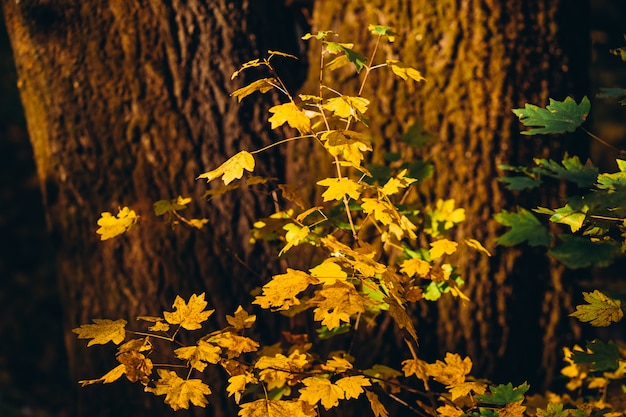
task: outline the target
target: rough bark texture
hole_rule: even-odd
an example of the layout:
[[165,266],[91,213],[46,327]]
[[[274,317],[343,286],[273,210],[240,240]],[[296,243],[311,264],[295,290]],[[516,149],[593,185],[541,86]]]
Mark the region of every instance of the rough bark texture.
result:
[[[270,142],[261,101],[240,105],[228,95],[244,81],[230,81],[232,71],[267,48],[298,52],[289,22],[282,1],[123,1],[94,2],[7,0],[2,3],[19,76],[19,85],[43,194],[48,227],[51,232],[65,314],[66,341],[72,376],[76,379],[95,378],[115,365],[110,348],[87,348],[70,330],[95,318],[133,318],[137,315],[154,315],[171,306],[174,296],[206,291],[211,308],[217,309],[214,325],[224,325],[224,314],[232,314],[238,303],[249,301],[248,291],[271,274],[273,264],[261,248],[248,245],[247,229],[255,217],[272,211],[271,201],[265,194],[240,190],[207,203],[201,198],[208,185],[193,179],[242,149],[256,149]],[[78,390],[80,416],[162,415],[162,397],[152,401],[138,386],[128,389],[123,382],[120,387],[91,387]],[[153,214],[152,203],[180,195],[195,197],[195,207],[187,215],[211,219],[203,233],[179,227],[174,230]],[[113,211],[127,205],[141,215],[141,227],[119,238],[101,243],[94,230],[101,211]],[[257,171],[259,175],[282,176],[281,159],[268,152]],[[229,413],[220,396],[211,396],[214,416]],[[216,385],[213,392],[224,392],[223,387]],[[138,399],[126,398],[128,391]]]
[[[442,299],[420,319],[422,353],[427,356],[443,356],[444,351],[465,352],[475,361],[476,375],[520,381],[543,382],[550,380],[559,361],[556,345],[560,330],[570,328],[565,313],[571,311],[569,295],[563,290],[562,269],[548,262],[541,251],[495,248],[494,239],[503,231],[492,218],[493,214],[518,202],[496,179],[502,172],[497,169],[500,164],[528,164],[532,157],[562,156],[559,139],[542,137],[530,139],[519,135],[520,126],[511,111],[527,102],[546,105],[550,96],[560,100],[572,93],[579,100],[586,84],[587,41],[586,20],[587,9],[584,1],[407,0],[389,1],[344,0],[316,3],[313,18],[313,31],[332,30],[340,34],[340,41],[355,43],[357,50],[367,56],[373,49],[373,38],[367,31],[368,23],[393,26],[400,34],[389,55],[379,52],[377,63],[389,59],[399,59],[421,70],[428,81],[408,87],[388,71],[374,71],[362,95],[373,100],[368,116],[375,139],[386,151],[399,151],[398,138],[414,121],[421,121],[426,130],[440,137],[424,156],[433,157],[435,177],[422,185],[425,201],[433,201],[433,197],[455,199],[458,206],[466,209],[467,221],[458,228],[454,239],[475,238],[483,242],[494,255],[491,259],[463,250],[457,258],[471,303],[461,304],[449,298]],[[357,92],[355,77],[337,72],[333,80],[347,95]],[[529,205],[558,204],[558,190],[552,190],[541,196],[531,196]],[[302,160],[297,163],[306,173],[316,168]],[[311,50],[311,63],[319,60],[318,46]],[[319,69],[311,68],[310,80],[317,80]],[[297,148],[293,155],[309,154]],[[373,157],[380,161],[382,152]]]

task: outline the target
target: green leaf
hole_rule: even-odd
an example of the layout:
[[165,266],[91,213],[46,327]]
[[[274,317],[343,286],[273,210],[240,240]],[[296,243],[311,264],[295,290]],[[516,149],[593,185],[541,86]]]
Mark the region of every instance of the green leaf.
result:
[[519,117],[521,123],[532,128],[531,129],[520,133],[527,135],[546,134],[552,134],[568,132],[574,132],[586,119],[590,110],[590,101],[586,96],[582,99],[580,104],[577,104],[573,98],[568,97],[562,102],[551,99],[549,104],[545,109],[531,104],[526,103],[524,109],[512,109],[513,113]]
[[537,187],[541,185],[542,181],[538,179],[527,177],[518,176],[516,177],[499,177],[498,181],[505,183],[506,188],[513,191],[517,190],[532,189]]
[[400,140],[405,143],[414,148],[419,149],[432,142],[438,139],[437,137],[427,132],[420,121],[414,122],[401,137]]
[[355,65],[357,73],[359,73],[366,66],[367,58],[344,44],[339,43],[335,42],[326,42],[327,46],[330,50],[339,50],[344,52],[349,61]]
[[336,327],[331,330],[329,330],[327,326],[324,325],[320,328],[316,329],[317,334],[318,332],[318,337],[322,340],[328,339],[333,337],[337,335],[348,333],[350,331],[351,327],[350,323],[342,323],[337,327]]
[[597,188],[603,189],[614,190],[618,188],[626,188],[626,160],[617,159],[616,161],[618,165],[619,171],[615,173],[608,173],[600,174],[597,178]]
[[597,180],[599,172],[598,168],[588,163],[583,165],[577,156],[569,157],[566,153],[560,165],[556,161],[539,158],[536,158],[534,161],[540,169],[537,173],[548,175],[555,178],[562,179],[575,183],[578,187],[585,188],[592,186]]
[[495,241],[497,244],[505,246],[513,246],[521,243],[527,241],[530,246],[549,246],[549,236],[547,230],[531,212],[523,208],[519,208],[517,213],[511,212],[505,210],[494,215],[495,220],[502,225],[512,227]]
[[619,247],[609,242],[594,242],[587,238],[573,235],[564,234],[560,236],[564,243],[548,251],[550,255],[570,268],[574,269],[592,266],[605,266],[611,263],[614,257],[619,252]]
[[389,42],[394,42],[395,38],[397,35],[392,29],[391,27],[379,25],[374,25],[370,24],[367,29],[373,34],[379,36],[385,36],[388,38]]
[[570,409],[563,410],[563,404],[559,403],[548,403],[546,410],[538,409],[537,412],[537,417],[566,417],[570,416]]
[[589,304],[576,306],[576,312],[569,314],[583,322],[589,322],[592,326],[601,327],[607,326],[614,322],[618,322],[622,319],[624,314],[622,309],[620,300],[610,298],[596,289],[594,292],[583,292],[584,300]]
[[572,356],[572,360],[577,364],[590,364],[593,371],[613,371],[618,369],[619,365],[619,351],[618,347],[614,342],[604,343],[596,339],[586,344],[586,352],[577,351],[573,351]]
[[551,222],[563,224],[570,226],[571,232],[574,233],[581,228],[586,217],[586,214],[589,209],[586,205],[579,210],[574,210],[568,203],[566,206],[554,210],[538,207],[540,208],[533,210],[538,213],[551,215],[550,220]]
[[490,394],[480,395],[476,395],[476,398],[483,403],[487,404],[504,405],[515,402],[522,401],[524,398],[524,393],[529,390],[529,386],[525,381],[523,384],[517,387],[513,388],[512,383],[504,384],[489,387]]

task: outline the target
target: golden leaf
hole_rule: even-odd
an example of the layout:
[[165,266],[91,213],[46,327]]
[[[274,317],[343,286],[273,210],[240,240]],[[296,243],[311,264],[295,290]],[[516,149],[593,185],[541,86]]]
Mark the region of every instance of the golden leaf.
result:
[[387,65],[391,67],[392,72],[404,80],[408,80],[409,78],[418,82],[425,80],[419,71],[411,67],[396,60],[387,60]]
[[317,279],[301,271],[287,268],[287,273],[273,276],[272,280],[263,286],[263,290],[262,295],[256,296],[255,300],[252,304],[257,304],[266,309],[271,308],[277,310],[286,310],[295,305],[299,305],[300,301],[297,297],[298,294],[308,288],[309,285],[317,283]]
[[431,248],[430,251],[430,255],[433,260],[435,260],[439,258],[445,254],[451,255],[456,251],[458,244],[447,239],[441,239],[430,243]]
[[283,198],[284,198],[294,203],[303,209],[307,207],[307,205],[303,198],[298,191],[298,188],[292,185],[286,184],[279,184],[278,187],[281,190]]
[[136,351],[131,351],[129,352],[125,352],[117,355],[116,358],[119,362],[125,366],[125,372],[128,380],[132,382],[140,381],[146,385],[149,381],[153,366],[152,361],[144,355]]
[[146,387],[144,391],[150,392],[158,396],[162,395],[166,395],[164,402],[169,405],[173,410],[188,409],[189,403],[203,408],[209,403],[205,396],[211,394],[209,386],[204,383],[199,379],[181,379],[175,372],[162,369],[157,369],[160,379],[155,382],[155,387]]
[[486,390],[486,385],[482,383],[476,382],[462,382],[464,383],[448,386],[447,388],[451,394],[452,402],[459,398],[469,394],[472,391],[477,394],[483,394]]
[[325,259],[322,263],[311,269],[309,271],[313,277],[317,278],[321,283],[326,284],[332,284],[338,281],[345,281],[349,275],[344,271],[340,265],[339,265],[332,259]]
[[358,398],[362,392],[364,392],[363,387],[372,385],[369,379],[361,375],[356,376],[350,376],[342,378],[336,381],[336,385],[340,387],[344,391],[345,399],[348,400],[352,398]]
[[361,186],[354,181],[344,177],[340,178],[328,178],[318,181],[317,184],[328,187],[328,188],[322,195],[324,202],[335,200],[342,200],[346,194],[347,195],[354,200],[359,199]]
[[176,357],[180,359],[188,360],[191,367],[201,372],[203,372],[208,363],[217,364],[220,360],[221,348],[213,345],[201,339],[196,346],[183,347],[174,350]]
[[324,370],[336,373],[342,373],[349,369],[353,369],[353,365],[347,360],[341,357],[333,356],[332,359],[328,359],[326,363],[321,365],[321,368]]
[[340,156],[357,168],[360,166],[362,160],[364,159],[363,152],[372,150],[370,142],[366,140],[363,134],[355,131],[343,130],[333,130],[322,133],[321,139],[324,143],[324,145],[331,155],[336,156]]
[[243,353],[252,352],[257,350],[260,344],[252,339],[229,332],[223,332],[210,337],[206,340],[211,343],[219,346],[226,350],[227,355],[229,359],[239,356]]
[[[297,232],[290,234],[288,233],[285,237],[287,241],[286,245],[281,249],[278,256],[280,256],[294,246],[296,246],[302,242],[310,233],[310,229],[306,226],[302,227],[295,226],[298,227]],[[285,228],[290,225],[288,225],[283,228]]]
[[243,175],[244,169],[250,172],[254,171],[255,163],[254,157],[248,151],[241,151],[230,158],[214,170],[206,172],[198,176],[197,179],[206,178],[208,183],[221,176],[226,186],[235,179],[240,179]]
[[167,322],[174,325],[179,324],[183,328],[187,330],[193,330],[202,328],[201,323],[207,320],[214,310],[203,310],[207,305],[205,298],[205,292],[199,295],[193,294],[187,303],[179,296],[177,296],[172,307],[177,311],[173,312],[164,312],[164,317]]
[[326,103],[323,104],[323,108],[332,112],[338,117],[345,118],[352,116],[359,118],[361,114],[365,113],[370,102],[367,98],[359,97],[342,96],[328,99]]
[[460,417],[466,414],[461,410],[449,404],[446,404],[446,405],[438,407],[437,410],[438,415],[446,417]]
[[241,374],[232,376],[228,380],[227,392],[229,397],[235,395],[235,403],[239,404],[242,394],[245,390],[248,383],[257,383],[258,381],[251,372],[246,372]]
[[[254,366],[254,367],[260,370],[259,375],[260,379],[268,383],[268,389],[282,386],[284,383],[300,377],[300,374],[309,363],[305,354],[301,354],[297,349],[288,356],[278,353],[272,357],[266,356],[261,356]],[[277,383],[272,384],[273,380]]]
[[344,392],[341,387],[331,383],[331,381],[325,378],[315,377],[309,377],[302,380],[305,387],[300,389],[300,400],[305,401],[312,405],[316,405],[319,401],[324,407],[327,410],[338,405],[340,399],[345,397]]
[[607,296],[598,290],[591,292],[583,292],[584,299],[588,304],[576,306],[576,312],[569,314],[583,322],[589,322],[592,326],[601,327],[609,326],[611,323],[620,321],[623,317],[624,313],[621,307],[621,301],[618,299],[613,299]]
[[375,417],[388,417],[389,413],[381,402],[376,394],[370,391],[366,391],[366,395],[370,403],[370,405]]
[[488,256],[492,256],[491,254],[478,240],[469,238],[470,239],[465,239],[464,243],[476,250]]
[[227,322],[237,330],[241,330],[252,327],[256,320],[256,315],[250,315],[239,305],[233,316],[227,315],[226,318]]
[[107,319],[93,319],[94,324],[84,324],[79,327],[71,331],[77,334],[79,339],[93,339],[88,342],[88,347],[97,344],[105,344],[111,341],[114,343],[119,345],[125,338],[125,326],[128,321],[121,319],[114,321]]
[[96,231],[96,233],[101,235],[101,240],[103,241],[118,236],[131,229],[137,222],[139,218],[136,214],[134,210],[131,210],[127,207],[123,207],[115,217],[109,212],[103,212],[97,222],[98,226],[100,226]]
[[274,114],[268,120],[271,124],[271,129],[274,129],[286,123],[291,127],[296,129],[303,134],[309,133],[311,131],[310,120],[306,114],[292,102],[291,102],[271,107],[268,111]]
[[403,367],[402,369],[406,378],[412,375],[416,375],[416,377],[423,381],[426,388],[428,391],[429,369],[429,364],[423,360],[417,359],[409,359],[402,362]]
[[238,89],[230,95],[237,97],[239,103],[243,98],[257,91],[264,93],[268,92],[278,84],[277,80],[274,78],[262,78],[264,79],[257,80],[246,86]]
[[247,403],[241,405],[241,409],[238,414],[241,417],[315,417],[317,414],[312,406],[303,401],[295,400],[290,401],[272,400],[262,399]]
[[125,364],[120,364],[100,378],[92,380],[82,380],[78,382],[83,387],[93,384],[101,382],[105,384],[111,383],[115,381],[121,377],[125,372]]
[[408,170],[404,168],[396,177],[390,178],[386,184],[383,187],[381,191],[384,195],[389,196],[395,194],[404,188],[418,180],[405,176]]
[[324,286],[323,289],[316,291],[316,295],[310,302],[318,307],[314,311],[314,320],[321,321],[321,324],[327,326],[329,330],[339,327],[341,322],[349,323],[352,315],[365,312],[365,300],[357,291],[352,284],[350,284],[338,281],[334,284]]
[[429,364],[428,369],[429,375],[442,384],[449,386],[462,384],[465,380],[465,376],[470,372],[472,365],[471,359],[468,356],[463,359],[457,354],[447,353],[444,359],[445,362],[438,360],[433,364]]
[[415,258],[403,261],[401,265],[401,272],[411,277],[416,275],[420,277],[427,277],[431,269],[431,264],[423,260]]
[[499,417],[524,417],[524,413],[527,407],[521,405],[522,401],[517,402],[509,403],[503,408],[498,410]]
[[374,218],[383,225],[387,225],[391,223],[395,218],[399,219],[400,217],[395,206],[385,201],[381,201],[375,198],[363,198],[363,202],[361,206],[363,210],[366,214],[374,214]]

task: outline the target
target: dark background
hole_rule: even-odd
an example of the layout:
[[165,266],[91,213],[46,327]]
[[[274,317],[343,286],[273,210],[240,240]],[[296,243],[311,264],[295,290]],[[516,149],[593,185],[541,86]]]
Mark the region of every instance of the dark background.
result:
[[[77,383],[68,379],[61,329],[62,307],[59,302],[50,249],[46,234],[45,219],[30,145],[16,87],[17,81],[6,30],[0,21],[0,417],[35,416],[51,416],[62,417],[69,414],[66,407],[73,399],[68,398],[69,386]],[[626,87],[626,64],[617,57],[609,54],[609,49],[626,46],[626,0],[593,0],[591,4],[593,12],[591,18],[592,61],[590,71],[592,108],[591,131],[623,148],[626,137],[626,108],[619,105],[616,100],[600,100],[593,98],[599,87]],[[606,169],[614,169],[614,155],[594,145],[592,152],[594,162]],[[564,97],[553,97],[560,101]]]

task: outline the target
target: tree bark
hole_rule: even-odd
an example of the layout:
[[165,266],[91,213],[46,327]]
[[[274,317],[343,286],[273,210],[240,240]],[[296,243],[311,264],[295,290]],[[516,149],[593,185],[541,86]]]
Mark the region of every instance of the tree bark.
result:
[[[165,309],[170,311],[174,296],[206,292],[210,307],[217,310],[212,325],[222,326],[239,303],[250,302],[249,291],[272,274],[274,264],[265,249],[248,243],[248,228],[255,217],[273,212],[272,200],[265,194],[242,188],[206,203],[203,197],[208,185],[193,180],[202,172],[214,168],[242,149],[257,149],[273,141],[266,127],[264,98],[239,104],[229,95],[246,80],[229,80],[233,70],[269,48],[298,52],[292,18],[281,1],[142,1],[74,2],[62,0],[4,0],[3,5],[19,78],[18,84],[25,111],[55,253],[58,279],[65,309],[66,342],[72,377],[79,379],[96,378],[115,366],[111,349],[87,348],[70,330],[95,318],[123,318],[132,322],[136,315],[158,315]],[[162,414],[162,397],[148,403],[139,386],[128,389],[123,382],[116,395],[110,386],[80,388],[77,415],[110,416]],[[154,201],[191,196],[195,206],[184,213],[190,217],[207,217],[210,221],[203,233],[180,227],[173,230],[152,212]],[[115,212],[127,205],[141,216],[140,227],[118,238],[101,243],[95,232],[97,219],[103,211]],[[278,153],[265,152],[255,174],[282,177],[283,164]],[[229,407],[220,396],[211,396],[213,415],[227,415]],[[214,392],[224,392],[223,387],[212,386]]]
[[[438,1],[416,0],[380,1],[345,0],[315,3],[312,32],[331,30],[340,34],[339,41],[354,43],[357,50],[367,56],[373,50],[374,38],[367,30],[368,24],[390,25],[400,33],[389,55],[379,52],[377,63],[389,59],[398,59],[419,69],[426,78],[424,83],[408,86],[388,71],[373,71],[362,95],[373,101],[367,114],[374,140],[382,149],[372,159],[380,162],[385,151],[403,152],[405,158],[433,158],[434,178],[423,183],[421,188],[425,201],[432,203],[435,198],[454,198],[458,207],[465,208],[467,220],[456,229],[454,239],[476,238],[495,255],[489,259],[470,251],[460,251],[457,257],[458,271],[466,282],[464,290],[472,301],[466,305],[446,296],[420,317],[421,355],[441,357],[445,351],[467,353],[475,363],[473,372],[479,376],[517,382],[548,383],[560,363],[557,341],[564,341],[560,331],[572,331],[565,313],[571,312],[570,296],[564,288],[563,269],[546,259],[543,252],[524,248],[506,249],[496,247],[494,241],[503,230],[491,217],[503,208],[509,210],[524,200],[506,190],[495,178],[503,174],[497,167],[502,164],[529,164],[533,157],[561,157],[566,146],[556,137],[522,138],[519,134],[521,127],[511,110],[528,102],[544,106],[550,97],[561,100],[570,93],[579,100],[585,91],[588,46],[586,20],[587,6],[585,1],[534,1],[450,0]],[[400,137],[416,120],[439,138],[424,155],[410,154],[400,147]],[[358,91],[357,80],[339,71],[325,79],[347,94]],[[552,204],[559,207],[558,190],[547,190],[541,195],[529,196],[527,205]],[[298,172],[310,172],[316,169],[314,158],[300,158],[293,168]],[[584,156],[586,149],[583,139],[577,138],[576,145],[568,147],[570,152]],[[311,63],[320,60],[318,44],[310,51]],[[309,80],[319,80],[319,68],[311,67]],[[314,150],[294,149],[292,155],[310,155]],[[304,92],[309,94],[318,90],[311,88]]]

